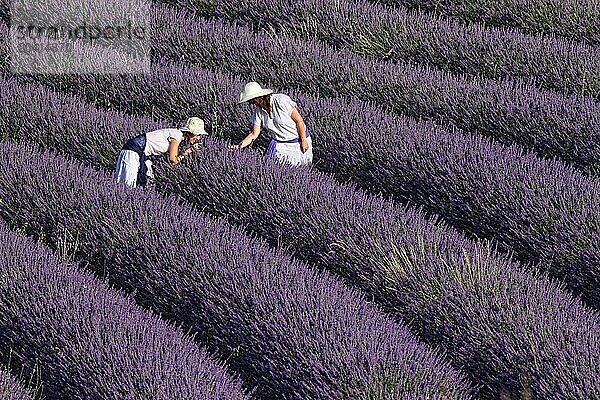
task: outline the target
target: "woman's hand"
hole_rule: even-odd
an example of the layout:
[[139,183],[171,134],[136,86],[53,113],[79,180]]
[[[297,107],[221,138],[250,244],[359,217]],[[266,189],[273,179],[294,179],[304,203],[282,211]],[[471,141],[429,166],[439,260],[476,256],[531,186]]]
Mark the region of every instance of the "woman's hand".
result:
[[252,128],[251,132],[243,139],[241,143],[227,146],[232,150],[235,150],[244,148],[252,144],[255,139],[260,135],[261,127],[260,125],[253,125]]
[[197,142],[193,144],[190,147],[191,150],[192,148],[192,151],[196,151],[200,149],[201,147],[201,143]]
[[309,148],[308,142],[306,138],[306,127],[303,119],[295,106],[291,113],[291,119],[295,122],[299,140],[300,145],[300,149],[303,154],[307,152]]
[[192,145],[184,151],[182,155],[185,156],[191,155],[190,154],[194,151],[198,149],[194,146],[196,145]]
[[307,152],[309,148],[309,145],[307,140],[305,140],[300,142],[300,147],[301,151],[303,154]]

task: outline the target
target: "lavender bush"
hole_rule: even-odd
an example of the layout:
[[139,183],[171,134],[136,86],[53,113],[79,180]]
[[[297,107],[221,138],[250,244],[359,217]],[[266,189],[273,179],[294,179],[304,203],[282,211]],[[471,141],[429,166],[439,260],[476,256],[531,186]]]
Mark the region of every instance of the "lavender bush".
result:
[[0,400],[33,400],[34,398],[32,392],[27,388],[12,375],[6,368],[0,366]]
[[[222,222],[203,217],[176,198],[163,198],[157,194],[118,186],[107,175],[51,154],[33,152],[30,146],[3,145],[2,152],[7,161],[0,166],[0,177],[8,185],[0,190],[0,215],[11,224],[42,236],[49,244],[56,246],[61,229],[77,236],[80,245],[76,255],[97,272],[107,271],[112,281],[125,289],[135,291],[138,302],[198,333],[199,339],[224,358],[249,384],[257,386],[256,396],[265,399],[373,399],[471,399],[470,389],[462,375],[452,370],[439,353],[422,344],[407,329],[384,316],[361,295],[347,288],[327,274],[312,272],[303,264],[291,260],[279,252],[270,251],[265,244],[246,236]],[[199,398],[195,396],[173,396],[169,398]]]
[[559,1],[548,0],[508,1],[499,2],[491,0],[481,1],[463,0],[459,1],[437,0],[384,0],[380,3],[402,6],[411,9],[427,10],[437,15],[454,17],[466,22],[481,22],[488,26],[515,27],[527,32],[535,34],[552,34],[595,45],[600,45],[600,6],[595,0]]
[[[343,54],[351,53],[389,61],[425,65],[444,70],[495,79],[521,77],[535,85],[567,94],[576,94],[600,98],[600,49],[553,37],[527,35],[513,29],[492,29],[477,25],[469,25],[430,16],[417,11],[409,11],[401,7],[393,8],[365,0],[349,0],[337,1],[333,7],[327,0],[302,0],[293,2],[278,0],[237,0],[233,1],[203,0],[163,0],[168,3],[193,11],[198,15],[252,26],[264,39],[277,31],[277,36],[285,35],[319,40],[339,49],[346,49]],[[586,20],[595,22],[596,36],[599,26],[592,12]],[[286,38],[281,41],[291,47],[293,42]],[[266,49],[274,50],[279,47],[262,47],[261,56]],[[308,56],[305,62],[310,63],[312,59]]]
[[[204,210],[229,219],[304,259],[335,272],[370,295],[389,312],[405,320],[427,341],[441,345],[456,367],[468,372],[472,380],[481,385],[482,398],[496,398],[501,391],[515,397],[524,386],[531,385],[536,396],[563,399],[599,396],[600,371],[593,355],[598,353],[599,316],[565,292],[561,286],[492,251],[488,247],[465,240],[456,232],[412,209],[395,207],[391,202],[366,195],[350,186],[339,186],[329,176],[300,169],[291,169],[261,158],[250,152],[229,152],[222,143],[209,141],[206,148],[175,169],[158,163],[159,189],[169,192],[177,192]],[[95,135],[117,143],[124,117],[116,113],[103,113],[35,86],[11,85],[7,92],[21,99],[1,111],[3,122],[15,138],[24,138],[25,132],[35,132],[30,139],[64,151],[73,151],[73,141],[93,120],[104,119],[97,114],[109,115],[114,127],[96,130]],[[244,260],[252,260],[246,242],[226,239],[214,248],[229,250],[232,258],[218,265],[237,265]],[[102,256],[112,260],[115,254],[124,254],[126,245],[112,241],[109,248],[97,249]],[[386,260],[399,249],[409,255],[417,255],[392,269]],[[61,218],[59,225],[80,226],[88,218],[86,213]],[[58,204],[50,204],[39,213],[57,213],[65,200]],[[107,231],[103,238],[116,237],[111,224],[105,224],[100,231]],[[19,119],[15,111],[20,108],[38,111]],[[6,196],[21,204],[30,204],[15,193]],[[164,257],[153,253],[143,256],[142,261]],[[55,121],[70,121],[57,130],[52,127]],[[145,207],[155,204],[137,192]],[[81,180],[81,173],[73,173],[72,167],[67,177]],[[96,209],[120,210],[94,202]],[[289,211],[297,204],[303,204],[301,212]],[[164,261],[158,269],[163,274],[163,266],[178,264]],[[26,97],[32,90],[39,94],[33,100]],[[48,224],[45,231],[58,223],[58,217]],[[110,220],[130,220],[124,214]],[[61,104],[62,112],[57,107],[49,108],[49,104]],[[6,95],[1,104],[8,104]],[[29,101],[43,106],[28,105]],[[192,226],[201,227],[196,221]]]
[[[503,251],[512,251],[521,261],[539,263],[540,268],[565,281],[570,289],[583,296],[589,304],[599,307],[600,269],[600,215],[596,204],[600,202],[600,182],[584,176],[556,161],[544,161],[516,146],[506,148],[487,139],[437,127],[431,124],[394,116],[360,102],[335,99],[325,100],[294,93],[316,139],[317,168],[333,173],[342,181],[352,180],[370,192],[381,192],[398,200],[422,205],[471,235],[495,240]],[[249,116],[229,99],[235,99],[242,84],[241,80],[199,69],[161,63],[153,69],[152,75],[140,77],[111,77],[84,76],[43,79],[57,89],[79,92],[102,106],[138,113],[151,113],[154,117],[183,119],[192,114],[208,116],[214,131],[239,139],[245,132],[239,129],[246,126]],[[7,102],[21,102],[18,98]]]
[[[44,384],[44,396],[48,399],[76,398],[81,399],[130,399],[139,398],[166,399],[200,398],[205,399],[249,399],[242,391],[239,381],[228,376],[222,365],[214,360],[203,350],[199,350],[189,337],[138,306],[132,300],[91,275],[63,262],[46,248],[21,235],[11,232],[2,224],[0,228],[0,263],[2,270],[0,285],[0,348],[5,355],[12,351],[12,363],[18,363],[31,372],[39,361],[39,371]],[[32,155],[31,148],[2,145],[2,158],[12,157],[17,150],[24,158]],[[2,198],[2,216],[9,216],[26,209],[23,205],[15,205],[12,210],[6,208],[6,198]],[[26,179],[9,183],[17,191],[26,192],[32,188],[24,185]],[[28,167],[24,164],[12,171],[22,173]],[[51,199],[37,198],[31,205]],[[58,201],[56,197],[60,191],[56,190],[49,195]]]

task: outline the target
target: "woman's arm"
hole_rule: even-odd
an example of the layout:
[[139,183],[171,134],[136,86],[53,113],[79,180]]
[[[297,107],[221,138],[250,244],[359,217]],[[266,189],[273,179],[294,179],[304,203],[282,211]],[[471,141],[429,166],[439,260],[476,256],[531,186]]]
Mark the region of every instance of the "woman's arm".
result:
[[256,124],[253,124],[251,132],[247,135],[239,145],[234,145],[233,148],[243,148],[249,146],[253,141],[257,139],[260,134],[261,126]]
[[181,161],[181,157],[178,154],[180,141],[176,139],[171,139],[169,143],[168,153],[169,157],[169,161],[172,165],[176,165],[177,164]]
[[302,117],[298,111],[296,107],[292,108],[291,119],[295,122],[298,133],[301,152],[304,153],[309,149],[308,142],[306,136],[306,127]]

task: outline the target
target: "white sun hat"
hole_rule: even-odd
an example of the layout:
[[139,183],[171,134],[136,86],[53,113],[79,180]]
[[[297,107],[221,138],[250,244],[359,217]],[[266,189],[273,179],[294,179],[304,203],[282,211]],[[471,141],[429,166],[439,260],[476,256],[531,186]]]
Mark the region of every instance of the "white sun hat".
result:
[[205,130],[205,126],[203,120],[197,117],[189,117],[184,127],[180,128],[181,131],[185,131],[190,132],[193,136],[204,135],[209,135]]
[[240,94],[238,104],[243,103],[249,100],[259,97],[267,95],[273,93],[273,90],[269,89],[264,89],[256,82],[250,82],[245,85],[244,90]]

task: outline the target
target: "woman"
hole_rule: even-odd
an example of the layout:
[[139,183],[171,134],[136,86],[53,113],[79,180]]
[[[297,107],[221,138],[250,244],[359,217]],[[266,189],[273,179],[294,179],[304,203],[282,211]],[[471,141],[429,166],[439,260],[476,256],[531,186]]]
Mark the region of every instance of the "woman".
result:
[[267,128],[271,138],[266,154],[284,162],[294,165],[311,165],[313,160],[312,141],[303,120],[296,107],[296,103],[288,96],[284,94],[274,94],[272,90],[262,88],[256,81],[246,84],[240,95],[238,103],[248,102],[254,108],[252,116],[252,131],[240,144],[232,146],[232,148],[243,148],[249,145],[259,136],[262,127]]
[[[123,182],[130,187],[145,186],[154,179],[151,157],[168,153],[169,160],[172,165],[178,164],[182,159],[193,151],[198,149],[199,144],[197,141],[200,135],[207,135],[203,120],[197,117],[190,117],[184,127],[178,129],[170,128],[157,130],[139,135],[126,142],[121,151],[116,165],[115,176],[116,183]],[[192,145],[179,156],[179,149],[180,143],[186,139]]]

